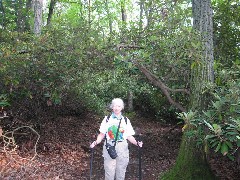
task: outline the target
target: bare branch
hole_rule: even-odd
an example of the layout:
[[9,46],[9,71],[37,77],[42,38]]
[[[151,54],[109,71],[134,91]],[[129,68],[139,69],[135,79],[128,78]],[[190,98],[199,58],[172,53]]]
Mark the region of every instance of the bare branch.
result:
[[143,47],[133,44],[120,44],[118,45],[117,46],[118,50],[125,49],[123,48],[130,49],[143,49]]
[[[186,108],[172,99],[170,94],[169,91],[174,92],[182,92],[187,94],[191,94],[190,93],[187,89],[172,89],[168,87],[156,76],[152,73],[145,67],[139,63],[135,60],[132,60],[132,63],[136,65],[140,70],[147,78],[152,84],[159,88],[160,88],[163,93],[167,98],[170,104],[171,104],[183,112],[187,111],[186,110]],[[120,44],[118,45],[117,46],[118,50],[120,50],[123,48],[129,49],[131,48],[142,49],[143,47],[135,45],[135,44],[126,45],[124,44]]]
[[[3,145],[3,150],[5,153],[10,155],[17,150],[18,146],[15,141],[14,134],[16,134],[15,132],[19,130],[24,128],[28,128],[32,131],[37,135],[37,139],[34,145],[34,155],[30,158],[22,158],[20,159],[24,159],[28,161],[29,162],[31,162],[37,155],[37,145],[40,138],[40,136],[32,127],[28,126],[22,126],[17,128],[12,131],[6,132],[5,134],[1,134],[0,138],[1,136],[3,139],[4,147]],[[12,158],[15,162],[18,160],[15,160],[12,156]],[[9,135],[10,133],[10,137]]]
[[159,88],[160,88],[163,93],[167,98],[170,104],[171,104],[177,108],[178,109],[184,112],[186,111],[186,108],[185,108],[180,104],[174,101],[171,97],[169,91],[176,92],[183,92],[189,94],[189,92],[185,89],[178,89],[174,90],[168,87],[157,77],[148,70],[142,65],[138,63],[137,62],[137,61],[132,62],[136,65],[147,78],[152,84]]

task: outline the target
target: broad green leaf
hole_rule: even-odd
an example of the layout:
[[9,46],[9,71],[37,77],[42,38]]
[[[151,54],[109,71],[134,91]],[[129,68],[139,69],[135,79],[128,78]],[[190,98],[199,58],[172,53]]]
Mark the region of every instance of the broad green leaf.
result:
[[234,156],[233,156],[229,153],[227,153],[227,157],[231,160],[234,161]]
[[221,146],[221,153],[225,156],[228,152],[229,147],[228,146],[226,142],[223,142]]
[[219,142],[220,141],[215,141],[215,142],[211,144],[211,148],[214,148]]
[[220,150],[221,146],[221,142],[219,142],[215,150],[215,152],[218,152]]
[[204,120],[204,123],[208,126],[210,130],[214,131],[214,130],[211,124]]
[[227,132],[226,135],[237,135],[239,133],[235,132]]
[[237,142],[237,146],[240,147],[240,139],[238,139]]
[[208,135],[204,138],[206,139],[210,139],[216,137],[216,135]]
[[206,111],[203,111],[204,115],[208,117],[209,118],[213,117],[212,116],[211,112],[210,111],[204,112]]
[[0,102],[0,105],[1,107],[10,106],[10,103],[6,102],[2,101],[4,102]]
[[228,141],[225,142],[230,149],[234,148],[233,147],[232,143]]

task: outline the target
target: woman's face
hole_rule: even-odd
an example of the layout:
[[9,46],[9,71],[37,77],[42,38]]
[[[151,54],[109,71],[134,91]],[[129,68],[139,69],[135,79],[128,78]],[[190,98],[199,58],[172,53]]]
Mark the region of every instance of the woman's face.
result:
[[120,115],[122,110],[122,108],[121,104],[115,103],[112,107],[112,109],[115,115]]

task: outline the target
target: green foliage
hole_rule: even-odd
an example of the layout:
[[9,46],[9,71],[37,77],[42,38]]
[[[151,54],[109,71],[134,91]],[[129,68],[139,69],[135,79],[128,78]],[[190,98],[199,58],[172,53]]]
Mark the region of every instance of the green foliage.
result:
[[[120,97],[126,100],[128,91],[132,91],[137,96],[141,93],[141,89],[145,86],[149,86],[148,84],[138,80],[136,71],[132,71],[124,64],[117,64],[113,60],[114,53],[105,52],[105,46],[99,47],[102,43],[98,36],[89,37],[84,33],[84,29],[80,32],[73,28],[66,31],[60,29],[57,31],[54,29],[50,30],[45,34],[38,38],[33,37],[28,34],[21,34],[20,38],[17,33],[12,33],[6,34],[2,40],[1,48],[2,56],[1,76],[3,88],[1,89],[1,93],[6,93],[10,98],[10,102],[16,102],[28,98],[28,101],[32,101],[38,104],[52,105],[63,105],[68,102],[61,101],[67,97],[73,99],[77,99],[82,105],[100,114],[105,112],[107,104],[115,97]],[[60,40],[58,37],[62,37]],[[11,39],[17,39],[14,41]]]
[[[11,105],[14,100],[27,98],[44,102],[49,100],[55,104],[65,104],[61,101],[69,92],[81,99],[83,104],[100,113],[114,96],[122,97],[126,100],[128,91],[133,91],[135,106],[147,114],[151,113],[158,117],[164,116],[169,117],[177,110],[170,105],[162,93],[148,82],[134,65],[133,61],[137,61],[142,64],[165,83],[171,89],[189,88],[190,72],[191,68],[201,65],[201,54],[202,46],[196,33],[191,30],[191,10],[190,1],[178,1],[174,2],[169,0],[152,2],[143,0],[142,25],[139,21],[140,14],[139,9],[139,4],[131,1],[123,1],[127,16],[127,22],[123,25],[121,14],[121,1],[92,1],[90,5],[85,1],[74,0],[70,2],[66,0],[58,1],[54,9],[51,26],[43,28],[43,35],[39,38],[33,37],[28,28],[33,15],[26,7],[28,2],[24,0],[22,5],[17,1],[12,2],[4,0],[5,14],[2,24],[5,28],[1,35],[1,72],[2,86],[1,93],[9,95]],[[236,60],[238,47],[236,43],[238,39],[237,16],[231,13],[237,13],[239,9],[236,3],[224,4],[224,1],[214,1],[215,17],[217,52],[223,52],[222,54],[217,53],[220,66],[222,57],[227,57],[223,53],[233,54],[234,58],[228,58],[229,61]],[[187,95],[176,93],[171,93],[171,97],[176,101],[186,106],[189,100]],[[18,30],[17,19],[24,20],[12,10],[22,12],[26,24],[23,28],[26,33],[14,33]],[[222,44],[226,44],[225,39],[231,39],[229,50],[225,52]],[[116,48],[119,44],[136,46],[140,48],[127,48],[120,49]],[[43,17],[46,21],[48,10],[46,6]],[[219,85],[223,82],[222,76],[218,76]],[[113,29],[110,35],[110,23]],[[221,28],[216,25],[225,24]],[[226,9],[227,16],[223,17]],[[222,39],[222,43],[217,42]],[[219,69],[218,64],[215,69]]]
[[3,107],[10,106],[10,103],[8,102],[8,98],[6,94],[0,94],[0,107],[2,108]]
[[212,148],[215,148],[216,152],[220,151],[223,155],[227,155],[231,158],[233,158],[232,155],[235,150],[235,148],[239,147],[240,143],[239,139],[240,131],[240,121],[239,117],[240,109],[240,83],[239,78],[240,69],[239,65],[235,65],[233,68],[225,70],[219,72],[219,76],[223,77],[222,83],[225,86],[217,87],[215,92],[213,94],[216,100],[212,102],[212,107],[210,107],[208,111],[204,112],[203,118],[205,119],[205,123],[208,127],[210,131],[209,132],[210,135],[206,136],[206,138],[209,142]]
[[[209,89],[214,99],[211,103],[207,110],[201,113],[193,112],[184,113],[180,113],[180,118],[184,120],[186,124],[185,127],[189,124],[193,125],[195,128],[190,129],[189,133],[193,136],[198,137],[198,141],[203,144],[207,141],[210,148],[214,148],[215,152],[220,152],[223,156],[227,155],[230,159],[234,159],[234,153],[236,149],[240,147],[240,120],[239,116],[240,112],[240,82],[239,78],[240,70],[240,65],[235,65],[230,69],[224,69],[218,72],[218,76],[221,77],[221,86],[215,86],[215,88]],[[205,138],[201,138],[203,133]]]
[[6,31],[15,31],[22,32],[29,31],[30,29],[30,25],[32,16],[31,7],[30,1],[25,0],[19,1],[13,1],[5,0],[1,0],[0,5],[0,20],[1,18],[0,25],[0,31],[4,29]]
[[[169,0],[158,2],[152,5],[151,1],[144,2],[144,7],[143,19],[148,19],[148,24],[143,32],[139,24],[138,4],[130,1],[124,1],[125,10],[129,18],[122,30],[123,24],[121,17],[121,5],[122,1],[117,2],[113,1],[93,1],[90,6],[87,2],[75,1],[58,1],[54,11],[50,26],[43,28],[43,34],[40,38],[36,38],[27,33],[23,34],[8,33],[2,34],[2,53],[4,60],[3,83],[4,87],[3,92],[9,93],[11,88],[12,101],[19,98],[23,99],[27,97],[32,100],[37,100],[44,102],[49,100],[55,104],[64,104],[61,99],[67,96],[68,92],[75,94],[90,108],[100,112],[110,99],[117,96],[127,99],[127,92],[131,90],[134,94],[135,105],[147,113],[150,112],[158,117],[164,116],[171,117],[171,113],[175,110],[167,101],[160,91],[150,85],[142,76],[138,70],[131,61],[133,59],[140,59],[140,62],[148,68],[158,77],[162,77],[166,84],[171,88],[187,88],[189,80],[189,70],[192,64],[197,61],[200,48],[196,37],[191,31],[191,27],[190,19],[191,9],[183,0],[173,5]],[[120,50],[116,48],[120,43],[127,44],[135,44],[142,48]],[[177,101],[187,104],[188,99],[185,95],[173,93],[170,95]],[[111,22],[114,30],[109,35]],[[163,9],[167,14],[160,13]],[[121,59],[115,54],[121,54]],[[48,15],[44,13],[44,19]]]
[[239,15],[240,13],[240,6],[239,1],[235,0],[229,1],[224,1],[214,0],[212,4],[213,4],[214,16],[214,25],[213,23],[214,29],[214,39],[215,43],[214,52],[215,59],[219,61],[225,66],[231,67],[233,63],[238,61],[239,62],[240,57],[239,53],[240,49],[239,45],[240,39],[240,35],[239,37],[240,31],[239,27],[240,25]]

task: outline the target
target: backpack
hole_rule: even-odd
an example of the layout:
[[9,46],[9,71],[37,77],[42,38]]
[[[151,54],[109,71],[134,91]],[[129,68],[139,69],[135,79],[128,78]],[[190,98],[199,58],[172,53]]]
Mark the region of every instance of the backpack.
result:
[[[109,119],[110,118],[111,114],[107,116],[106,121],[107,123]],[[126,125],[127,123],[127,117],[123,116],[125,120]]]

